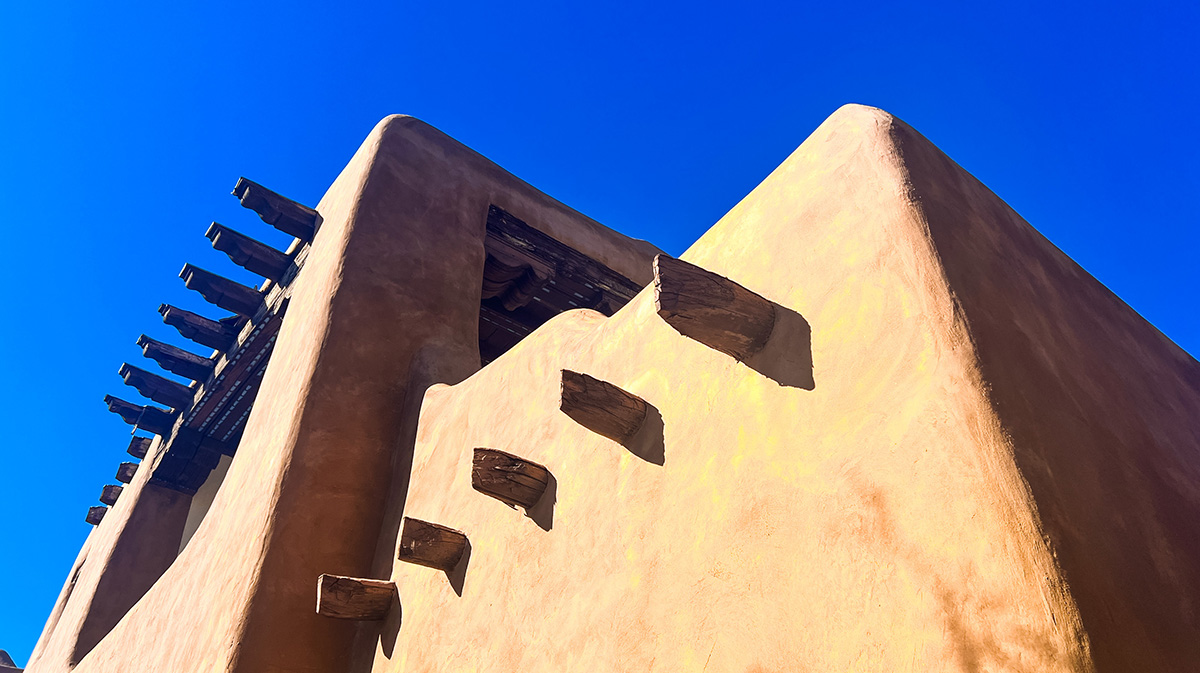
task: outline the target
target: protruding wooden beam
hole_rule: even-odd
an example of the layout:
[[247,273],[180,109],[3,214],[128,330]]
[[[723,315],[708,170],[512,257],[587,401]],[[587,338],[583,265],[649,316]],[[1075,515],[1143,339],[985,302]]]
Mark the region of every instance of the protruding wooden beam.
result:
[[169,435],[176,415],[157,407],[136,405],[110,395],[105,397],[104,401],[110,411],[119,415],[127,423],[155,434],[162,435]]
[[124,484],[127,484],[131,482],[137,470],[139,464],[132,462],[122,462],[119,467],[115,477],[118,481]]
[[595,432],[618,442],[626,442],[640,429],[647,416],[647,405],[644,400],[612,384],[587,375],[562,369],[560,409],[575,421]]
[[136,343],[143,348],[143,355],[155,361],[164,369],[173,373],[198,382],[206,381],[211,374],[215,366],[215,362],[209,358],[194,354],[174,346],[157,341],[142,334]]
[[182,336],[188,339],[217,350],[228,350],[236,340],[238,335],[238,330],[232,322],[220,321],[215,321],[185,310],[166,304],[161,304],[158,310],[163,317],[163,322],[176,328]]
[[468,539],[462,532],[440,525],[419,520],[408,517],[404,517],[397,559],[424,566],[442,570],[449,573],[456,567],[467,547]]
[[256,212],[263,221],[288,234],[307,242],[311,242],[322,219],[316,210],[298,203],[241,176],[234,187],[233,194],[238,197],[241,205]]
[[108,508],[103,506],[98,506],[94,507],[90,507],[87,515],[85,519],[87,523],[95,526],[99,524],[108,510]]
[[512,506],[520,506],[528,510],[537,504],[549,484],[550,472],[543,466],[505,452],[487,448],[475,448],[473,458],[472,485],[475,490],[493,497]]
[[198,292],[209,302],[221,308],[251,319],[264,305],[262,294],[253,288],[241,284],[190,264],[185,264],[179,275],[187,288]]
[[105,485],[99,498],[99,501],[110,506],[115,504],[123,489],[123,487],[119,485]]
[[127,385],[134,387],[141,395],[161,404],[177,409],[185,409],[191,406],[194,394],[191,389],[182,384],[124,363],[119,370],[119,374]]
[[689,263],[660,254],[654,258],[654,290],[656,310],[663,319],[681,334],[742,361],[762,349],[771,334],[775,320],[775,307],[770,301],[728,279]]
[[214,248],[227,254],[233,262],[254,273],[277,282],[283,278],[291,265],[291,261],[286,254],[278,250],[218,223],[213,222],[206,233]]
[[128,454],[140,460],[145,458],[149,450],[153,440],[149,437],[143,437],[133,436],[127,449]]
[[348,577],[326,574],[321,574],[317,581],[317,600],[316,613],[327,617],[368,621],[385,619],[390,609],[399,601],[395,584],[389,581]]

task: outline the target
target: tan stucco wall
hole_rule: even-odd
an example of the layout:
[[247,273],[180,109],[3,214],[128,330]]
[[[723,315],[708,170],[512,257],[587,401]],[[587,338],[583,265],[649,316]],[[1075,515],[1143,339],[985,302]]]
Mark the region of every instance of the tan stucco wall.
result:
[[[208,513],[184,551],[153,588],[79,666],[79,671],[345,671],[359,626],[318,617],[314,611],[314,585],[318,574],[386,575],[407,490],[411,446],[421,394],[432,382],[456,382],[478,369],[477,328],[488,204],[500,205],[530,224],[641,282],[649,281],[648,262],[657,249],[606,229],[530,187],[418,119],[395,116],[380,122],[317,207],[324,220],[295,285],[286,317],[238,451]],[[362,650],[369,660],[372,626],[366,625]]]
[[[1196,363],[1053,248],[997,198],[904,124],[879,110],[849,105],[830,118],[787,161],[689,250],[684,258],[729,277],[804,317],[811,328],[812,386],[780,386],[776,381],[805,381],[804,324],[792,317],[761,360],[744,365],[675,332],[654,314],[648,291],[609,320],[586,311],[563,314],[464,383],[430,389],[422,408],[407,515],[464,530],[472,542],[461,597],[441,572],[399,562],[393,572],[404,608],[377,646],[374,671],[653,670],[781,671],[1188,670],[1200,657],[1196,626],[1200,520],[1196,516],[1198,474]],[[562,367],[589,373],[642,396],[662,413],[662,466],[584,429],[557,410],[558,372]],[[471,488],[472,448],[498,448],[546,465],[558,481],[551,530]]]

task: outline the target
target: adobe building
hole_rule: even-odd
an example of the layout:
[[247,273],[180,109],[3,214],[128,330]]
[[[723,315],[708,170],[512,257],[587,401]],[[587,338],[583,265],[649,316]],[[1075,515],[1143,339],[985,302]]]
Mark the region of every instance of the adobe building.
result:
[[243,179],[234,190],[242,204],[297,240],[284,252],[216,223],[207,232],[215,248],[266,280],[251,289],[189,264],[181,277],[228,316],[215,320],[163,305],[163,319],[211,353],[207,357],[142,337],[145,355],[189,384],[129,363],[120,373],[151,405],[108,398],[109,407],[136,428],[128,461],[87,517],[94,525],[26,668],[30,673],[525,671],[1195,671],[1200,669],[1200,365],[1040,235],[1000,199],[906,124],[878,109],[847,105],[830,117],[790,157],[677,260],[570,210],[420,120],[396,115],[380,122],[314,210]]

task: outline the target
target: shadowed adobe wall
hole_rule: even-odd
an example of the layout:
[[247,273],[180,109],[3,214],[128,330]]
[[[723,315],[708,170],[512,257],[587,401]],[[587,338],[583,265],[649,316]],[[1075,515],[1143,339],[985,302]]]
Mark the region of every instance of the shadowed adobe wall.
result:
[[404,501],[416,407],[426,386],[437,381],[456,382],[478,369],[477,330],[487,208],[494,203],[563,242],[640,282],[648,282],[653,246],[618,235],[550,199],[429,126],[400,115],[382,120],[316,208],[324,220],[298,279],[274,352],[237,454],[207,516],[183,552],[153,588],[77,668],[81,671],[146,670],[177,671],[345,671],[357,626],[314,614],[314,585],[320,572],[354,575],[386,574]]
[[[176,557],[191,500],[190,496],[149,483],[149,470],[139,468],[131,483],[124,485],[119,498],[89,535],[73,567],[26,668],[30,672],[68,670],[79,662],[113,627],[156,581]],[[162,445],[156,440],[143,464],[150,464]]]

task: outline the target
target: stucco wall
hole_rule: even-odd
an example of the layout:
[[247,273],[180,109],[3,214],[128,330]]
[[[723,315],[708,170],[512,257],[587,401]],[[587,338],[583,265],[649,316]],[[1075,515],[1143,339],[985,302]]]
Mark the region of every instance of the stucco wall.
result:
[[[399,563],[394,572],[403,604],[403,625],[377,651],[376,671],[527,670],[1089,670],[1087,637],[1040,528],[1037,510],[984,388],[971,338],[926,227],[910,198],[886,113],[847,107],[829,120],[783,165],[684,255],[777,302],[786,318],[771,339],[789,343],[790,353],[743,364],[678,334],[657,317],[648,291],[610,319],[587,313],[565,314],[462,384],[430,390],[422,414],[407,514],[466,531],[473,545],[461,598],[438,572]],[[558,370],[575,369],[620,385],[656,406],[663,423],[661,466],[583,428],[558,411]],[[471,448],[483,446],[508,451],[547,465],[558,481],[550,531],[470,487]],[[804,380],[810,355],[812,386],[779,384]]]
[[482,157],[418,120],[397,115],[380,122],[317,207],[324,220],[294,286],[290,306],[239,449],[210,509],[192,539],[163,577],[79,666],[80,671],[145,670],[174,671],[345,671],[356,636],[373,643],[372,627],[328,620],[315,615],[313,588],[318,574],[386,575],[407,490],[412,438],[421,394],[431,383],[459,381],[478,368],[477,329],[487,208],[492,203],[634,279],[649,280],[648,261],[657,249],[606,229],[529,187]]

